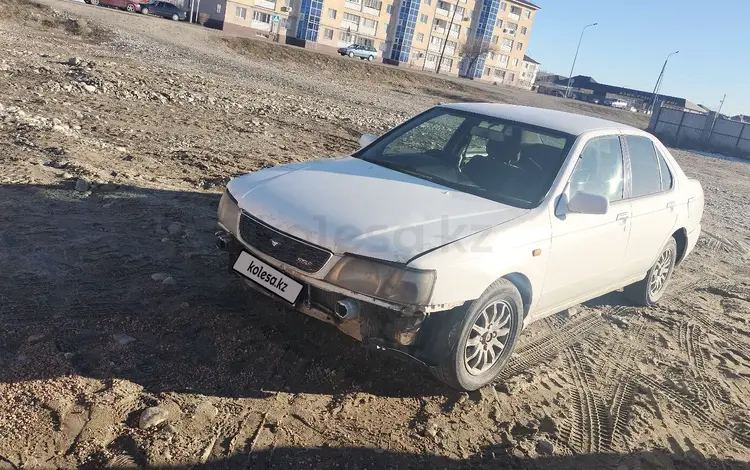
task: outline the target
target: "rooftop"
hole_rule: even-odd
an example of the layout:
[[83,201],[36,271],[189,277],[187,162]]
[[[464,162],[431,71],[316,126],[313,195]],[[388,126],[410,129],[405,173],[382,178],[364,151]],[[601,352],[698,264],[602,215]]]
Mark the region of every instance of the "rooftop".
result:
[[631,126],[616,122],[594,117],[547,109],[524,106],[487,103],[455,103],[440,106],[447,108],[470,112],[533,125],[550,129],[574,135],[579,135],[587,131],[609,129],[636,129]]
[[528,62],[535,64],[539,64],[540,63],[531,58],[527,55],[524,55],[523,61]]
[[541,8],[533,3],[525,0],[509,0],[511,1],[518,4],[537,10],[540,10]]

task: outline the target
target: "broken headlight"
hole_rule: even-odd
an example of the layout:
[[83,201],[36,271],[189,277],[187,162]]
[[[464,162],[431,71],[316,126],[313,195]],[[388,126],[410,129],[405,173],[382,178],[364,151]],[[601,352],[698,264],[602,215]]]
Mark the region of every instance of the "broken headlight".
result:
[[357,292],[374,296],[383,300],[415,305],[425,305],[429,301],[436,278],[436,272],[431,270],[419,270],[379,261],[345,255],[331,270],[326,277],[327,281],[337,286]]

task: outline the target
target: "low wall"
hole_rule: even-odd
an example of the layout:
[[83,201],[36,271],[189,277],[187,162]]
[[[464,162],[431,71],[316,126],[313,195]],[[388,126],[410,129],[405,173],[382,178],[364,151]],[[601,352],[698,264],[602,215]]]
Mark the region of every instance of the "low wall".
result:
[[750,124],[719,118],[715,112],[699,113],[690,110],[661,105],[655,109],[647,129],[658,137],[667,145],[679,147],[700,149],[745,158],[750,158]]

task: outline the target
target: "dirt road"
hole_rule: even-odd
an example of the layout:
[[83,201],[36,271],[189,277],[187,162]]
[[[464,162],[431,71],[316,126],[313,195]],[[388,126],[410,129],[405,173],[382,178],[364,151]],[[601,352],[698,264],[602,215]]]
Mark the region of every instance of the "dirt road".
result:
[[0,0],[0,257],[0,468],[280,468],[588,468],[595,469],[746,468],[750,453],[750,206],[750,163],[674,151],[685,171],[703,182],[707,200],[704,234],[693,257],[678,269],[666,299],[657,309],[633,308],[617,292],[531,326],[502,381],[473,394],[448,391],[417,368],[367,352],[334,330],[244,291],[213,244],[216,206],[222,185],[233,175],[283,163],[351,152],[361,132],[380,133],[413,114],[439,102],[466,100],[517,103],[594,114],[646,127],[643,115],[486,85],[480,86],[263,43],[232,40],[217,31],[80,4],[47,0],[39,7],[21,0]]

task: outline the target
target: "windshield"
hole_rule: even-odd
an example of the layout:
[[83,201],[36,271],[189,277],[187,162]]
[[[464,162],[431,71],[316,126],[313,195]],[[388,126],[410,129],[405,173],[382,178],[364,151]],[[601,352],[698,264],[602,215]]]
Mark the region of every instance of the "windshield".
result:
[[428,111],[393,130],[371,145],[356,153],[356,157],[456,189],[517,207],[530,208],[537,207],[549,190],[565,159],[575,137],[571,135],[543,128],[472,113],[438,107]]

